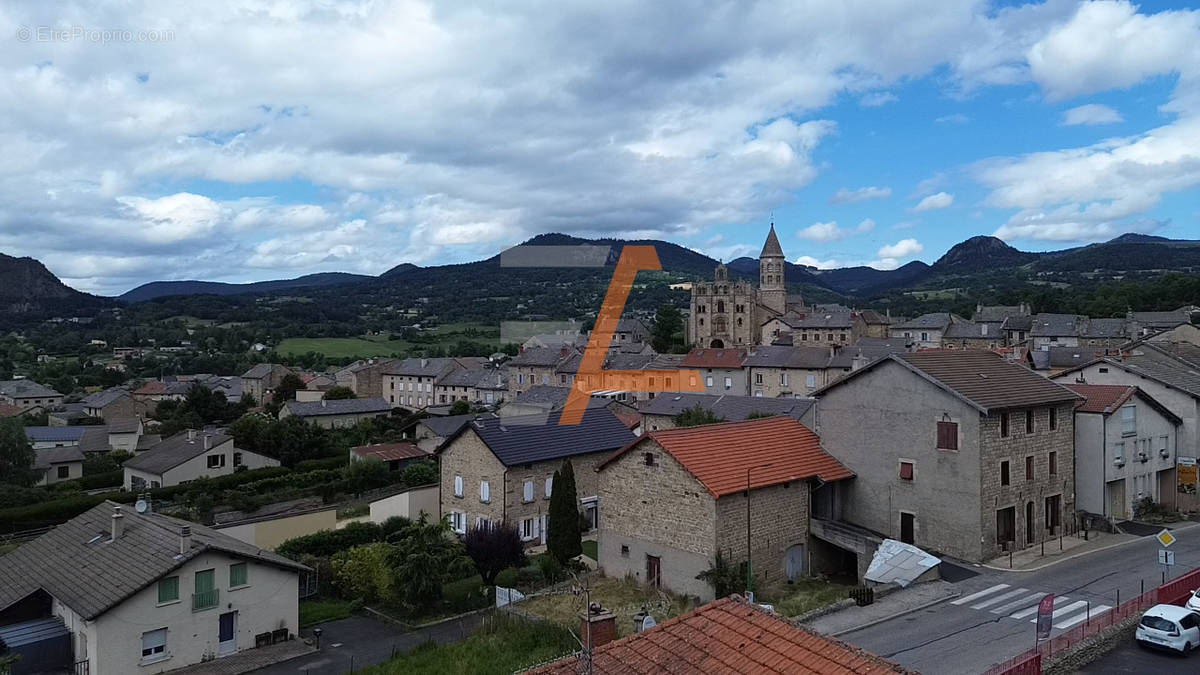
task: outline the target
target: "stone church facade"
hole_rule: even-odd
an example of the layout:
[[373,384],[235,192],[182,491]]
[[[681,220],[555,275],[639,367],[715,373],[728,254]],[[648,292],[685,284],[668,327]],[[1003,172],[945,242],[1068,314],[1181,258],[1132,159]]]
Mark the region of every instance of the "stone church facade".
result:
[[746,280],[730,281],[728,270],[724,264],[717,266],[713,282],[700,282],[693,285],[687,335],[696,348],[717,348],[747,346],[761,344],[761,324],[788,311],[788,299],[785,281],[785,257],[772,224],[759,259],[760,277],[758,288]]

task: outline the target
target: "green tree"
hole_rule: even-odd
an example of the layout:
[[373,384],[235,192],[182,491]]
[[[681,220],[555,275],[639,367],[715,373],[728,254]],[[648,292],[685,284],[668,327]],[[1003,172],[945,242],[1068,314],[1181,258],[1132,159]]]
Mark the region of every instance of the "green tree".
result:
[[296,391],[305,389],[306,385],[300,377],[292,373],[289,373],[281,379],[280,384],[274,389],[273,400],[276,404],[295,399]]
[[561,468],[555,472],[552,481],[552,491],[549,509],[547,540],[547,549],[561,564],[565,565],[574,558],[582,554],[582,533],[573,467],[570,460],[565,460]]
[[325,400],[337,400],[356,399],[357,397],[355,393],[350,388],[343,386],[335,386],[326,391],[322,398]]
[[471,407],[468,401],[462,399],[454,401],[450,408],[450,415],[463,415],[471,413]]
[[463,542],[466,555],[470,557],[482,579],[485,586],[494,586],[497,574],[510,567],[523,567],[527,562],[522,541],[516,526],[507,522],[501,522],[487,526],[469,528],[464,537]]
[[40,478],[39,473],[34,467],[36,453],[27,436],[22,422],[17,418],[0,419],[0,477],[0,481],[24,487],[32,486]]
[[651,344],[655,351],[662,353],[667,353],[675,351],[682,346],[683,321],[681,311],[673,305],[664,305],[658,309],[651,333]]
[[344,471],[349,488],[358,494],[369,490],[387,485],[391,481],[387,465],[375,457],[350,462]]
[[745,417],[745,420],[748,420],[764,418],[773,417],[777,415],[777,413],[773,413],[762,411],[757,410],[752,412]]
[[401,477],[405,484],[410,486],[429,485],[437,482],[439,477],[437,466],[434,462],[426,460],[422,460],[410,464],[403,469],[401,473]]
[[395,544],[394,572],[399,605],[414,614],[428,610],[441,600],[444,583],[457,579],[470,571],[471,561],[465,556],[461,542],[450,535],[448,522],[444,520],[437,523],[430,523],[423,513],[420,519],[390,536],[389,540]]
[[674,417],[674,421],[677,427],[687,427],[704,425],[725,422],[724,418],[718,416],[710,410],[698,405],[684,410]]
[[392,569],[395,556],[395,546],[389,543],[379,542],[355,547],[335,554],[330,559],[335,585],[343,596],[349,599],[360,599],[369,603],[380,601],[394,605],[398,599],[396,589],[396,579]]

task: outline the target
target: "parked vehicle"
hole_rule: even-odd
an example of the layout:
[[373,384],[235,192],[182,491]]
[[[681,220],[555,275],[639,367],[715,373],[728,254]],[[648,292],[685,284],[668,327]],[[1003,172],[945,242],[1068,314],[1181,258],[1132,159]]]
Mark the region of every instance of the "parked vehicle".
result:
[[1187,655],[1194,647],[1200,646],[1200,614],[1188,608],[1174,605],[1160,604],[1149,609],[1142,617],[1136,629],[1135,638],[1139,645],[1174,650]]
[[1200,589],[1193,591],[1186,604],[1187,609],[1200,613]]

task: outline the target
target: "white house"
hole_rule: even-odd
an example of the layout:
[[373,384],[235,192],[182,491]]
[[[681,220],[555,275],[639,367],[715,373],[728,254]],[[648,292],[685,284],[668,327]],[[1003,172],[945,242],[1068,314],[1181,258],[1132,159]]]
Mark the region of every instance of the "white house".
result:
[[83,474],[84,455],[77,444],[67,446],[39,448],[35,450],[36,454],[34,467],[44,472],[38,485],[48,485],[59,482],[81,478]]
[[125,462],[123,486],[128,490],[173,486],[203,477],[215,477],[233,473],[243,466],[248,470],[280,465],[278,461],[269,457],[235,447],[232,436],[189,430],[164,440],[148,450]]
[[1087,398],[1075,411],[1075,461],[1077,508],[1121,521],[1132,518],[1137,500],[1148,498],[1155,502],[1175,505],[1177,433],[1182,419],[1135,385],[1066,384],[1068,388]]
[[299,574],[309,568],[199,525],[151,512],[138,513],[108,500],[10,553],[0,557],[0,631],[25,625],[36,626],[47,643],[45,650],[32,645],[31,653],[56,662],[36,664],[44,671],[104,674],[157,674],[294,637],[298,629]]
[[347,399],[308,401],[289,401],[280,409],[279,419],[295,416],[325,428],[335,428],[352,427],[362,421],[390,415],[393,406],[382,398],[374,399]]

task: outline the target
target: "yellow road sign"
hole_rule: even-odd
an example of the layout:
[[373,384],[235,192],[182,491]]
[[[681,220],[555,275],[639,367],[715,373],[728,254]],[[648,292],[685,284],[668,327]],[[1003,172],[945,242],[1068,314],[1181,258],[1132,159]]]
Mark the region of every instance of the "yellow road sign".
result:
[[1171,534],[1168,529],[1164,529],[1156,535],[1156,538],[1163,547],[1169,547],[1176,541],[1176,537]]

